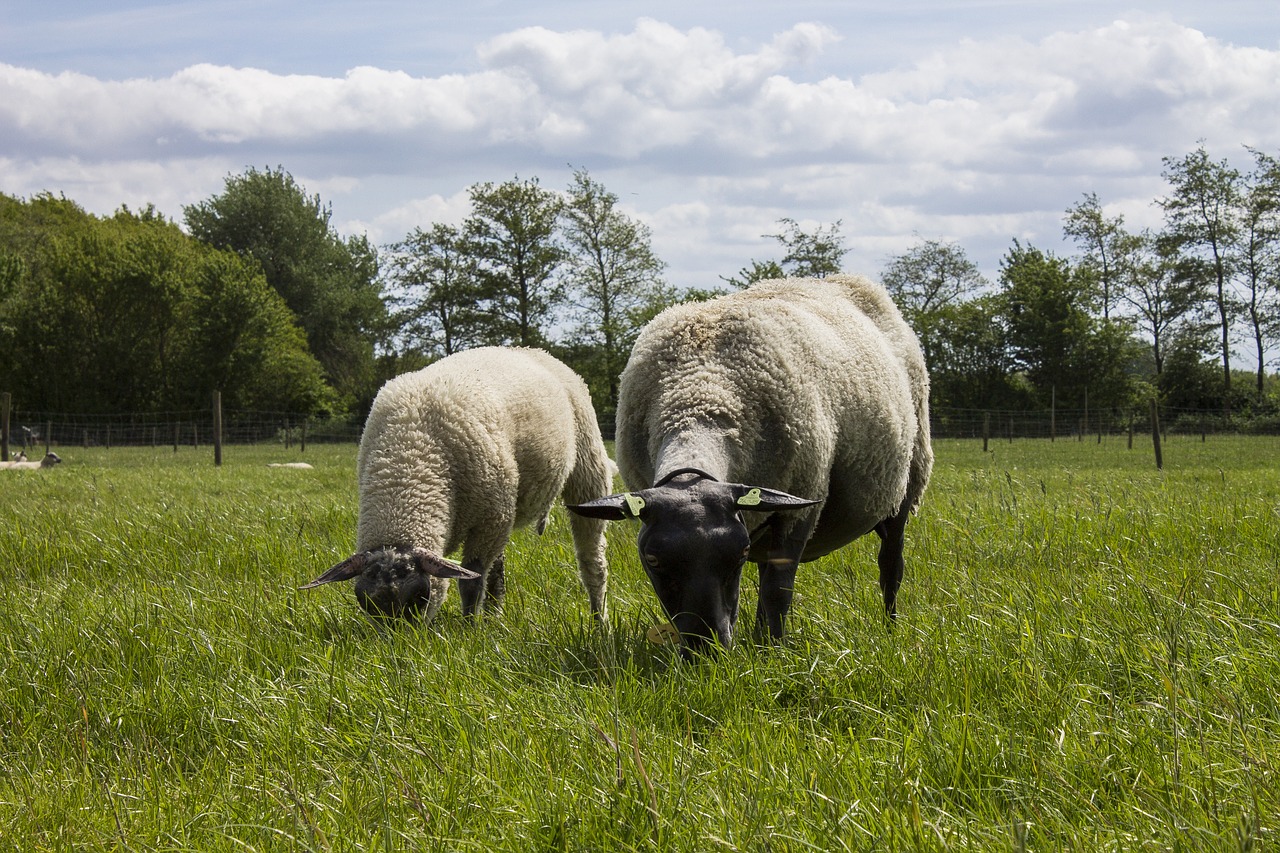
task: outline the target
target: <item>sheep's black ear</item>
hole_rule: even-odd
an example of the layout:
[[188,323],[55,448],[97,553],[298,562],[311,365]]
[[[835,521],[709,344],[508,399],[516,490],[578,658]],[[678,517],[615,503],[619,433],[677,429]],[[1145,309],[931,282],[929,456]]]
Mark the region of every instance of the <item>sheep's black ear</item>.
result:
[[645,504],[644,500],[640,495],[633,493],[623,493],[607,496],[577,505],[566,505],[567,509],[581,516],[609,520],[620,520],[634,518],[638,518]]
[[300,587],[300,589],[311,589],[332,582],[346,580],[356,577],[363,571],[368,559],[367,553],[362,553],[351,556],[332,567],[314,581]]
[[746,511],[782,511],[802,509],[819,503],[819,501],[802,498],[778,490],[735,484],[735,505],[740,509]]
[[443,558],[425,549],[415,548],[411,553],[414,565],[420,572],[437,577],[464,580],[469,580],[479,578],[479,574],[458,564]]

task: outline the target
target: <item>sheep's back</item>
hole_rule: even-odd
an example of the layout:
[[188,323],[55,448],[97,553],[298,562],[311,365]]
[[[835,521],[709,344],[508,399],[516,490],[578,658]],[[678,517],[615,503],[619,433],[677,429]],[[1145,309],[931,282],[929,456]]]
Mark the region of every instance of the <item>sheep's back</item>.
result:
[[458,547],[472,529],[519,526],[539,520],[559,492],[575,461],[578,414],[583,406],[590,410],[589,393],[580,378],[557,360],[539,350],[493,347],[464,351],[387,383],[374,401],[362,440],[358,461],[361,498],[359,548],[409,543],[447,553]]
[[833,280],[793,280],[766,282],[710,302],[679,305],[656,317],[640,336],[620,384],[617,450],[620,473],[633,489],[649,485],[662,441],[675,432],[707,425],[723,433],[737,454],[730,478],[823,499],[833,487],[859,524],[872,523],[894,512],[904,498],[919,428],[916,384],[926,380],[918,343],[882,289],[862,278],[844,277]]

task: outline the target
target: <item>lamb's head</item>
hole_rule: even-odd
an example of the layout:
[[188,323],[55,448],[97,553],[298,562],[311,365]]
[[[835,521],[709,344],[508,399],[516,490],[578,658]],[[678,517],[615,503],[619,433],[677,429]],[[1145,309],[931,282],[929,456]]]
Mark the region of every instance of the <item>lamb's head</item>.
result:
[[637,542],[641,560],[664,610],[679,633],[684,651],[697,651],[714,641],[727,648],[731,644],[737,616],[741,574],[751,548],[751,539],[741,512],[767,512],[803,509],[817,503],[776,490],[717,481],[699,470],[683,469],[667,475],[655,487],[632,493],[616,494],[567,508],[581,515],[612,520],[637,519],[642,523]]
[[402,549],[386,547],[358,553],[336,564],[314,581],[300,588],[309,589],[328,583],[356,578],[355,595],[364,610],[374,617],[414,617],[423,613],[430,601],[432,592],[431,578],[475,579],[478,574],[422,548]]

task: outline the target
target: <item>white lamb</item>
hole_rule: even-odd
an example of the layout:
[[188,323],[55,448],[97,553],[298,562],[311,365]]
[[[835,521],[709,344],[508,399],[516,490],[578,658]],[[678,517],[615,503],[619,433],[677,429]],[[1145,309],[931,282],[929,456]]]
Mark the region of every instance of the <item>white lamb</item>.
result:
[[688,651],[714,640],[728,646],[736,623],[741,572],[748,558],[761,570],[755,632],[778,639],[791,604],[797,563],[814,560],[873,530],[882,538],[878,561],[885,608],[892,617],[903,572],[904,529],[925,491],[932,465],[928,410],[928,378],[918,341],[883,288],[860,276],[834,277],[768,281],[708,302],[679,305],[660,314],[641,332],[620,382],[616,450],[620,472],[631,493],[610,496],[569,509],[598,518],[641,520],[638,549],[656,592]]
[[10,461],[0,462],[0,470],[32,470],[51,467],[62,462],[61,458],[57,454],[50,451],[39,461],[27,461],[24,453],[20,453],[18,458]]
[[[359,513],[356,554],[336,565],[305,588],[355,577],[357,599],[369,614],[390,616],[422,614],[429,620],[438,612],[449,578],[458,578],[464,614],[477,614],[488,595],[491,609],[499,609],[505,588],[503,551],[514,528],[533,524],[542,533],[555,498],[562,494],[566,502],[582,502],[611,490],[610,462],[601,437],[587,387],[575,372],[548,354],[537,349],[488,347],[457,353],[416,372],[392,379],[380,390],[369,414],[358,453]],[[605,522],[571,515],[571,524],[580,576],[595,616],[606,618]],[[443,558],[461,547],[462,566]]]

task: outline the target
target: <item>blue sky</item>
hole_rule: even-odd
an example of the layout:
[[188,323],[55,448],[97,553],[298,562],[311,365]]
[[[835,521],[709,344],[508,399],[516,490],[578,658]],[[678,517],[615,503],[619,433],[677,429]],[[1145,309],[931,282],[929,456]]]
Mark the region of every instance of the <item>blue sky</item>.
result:
[[1185,155],[1203,141],[1213,158],[1249,166],[1245,144],[1280,155],[1280,17],[1273,2],[909,2],[597,2],[336,2],[18,3],[0,2],[0,190],[10,194],[63,193],[96,213],[149,203],[180,222],[183,207],[219,192],[225,177],[250,167],[281,166],[332,205],[335,226],[385,244],[436,221],[458,221],[466,212],[466,188],[477,182],[537,177],[546,188],[564,189],[573,168],[585,168],[652,229],[655,247],[677,286],[713,286],[755,258],[775,257],[776,219],[790,217],[811,228],[839,220],[850,251],[845,268],[877,275],[888,258],[924,238],[956,241],[990,277],[1015,238],[1063,254],[1062,213],[1090,191],[1134,229],[1161,223],[1152,201],[1164,192],[1161,157]]

